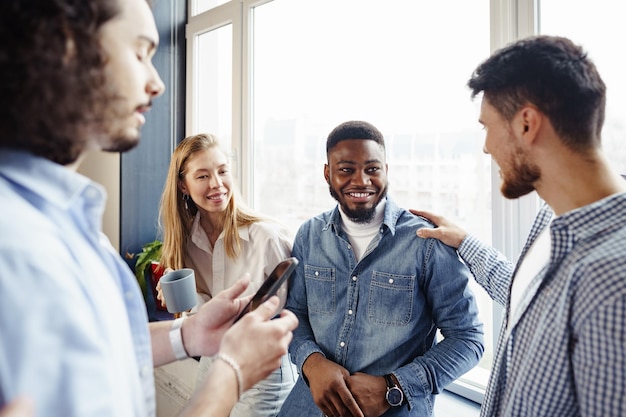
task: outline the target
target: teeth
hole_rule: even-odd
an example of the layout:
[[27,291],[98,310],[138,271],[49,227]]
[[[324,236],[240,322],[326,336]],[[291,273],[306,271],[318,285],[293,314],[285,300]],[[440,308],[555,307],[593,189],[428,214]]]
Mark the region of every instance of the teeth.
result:
[[367,193],[350,193],[351,196],[358,198],[364,198],[369,196],[371,194]]

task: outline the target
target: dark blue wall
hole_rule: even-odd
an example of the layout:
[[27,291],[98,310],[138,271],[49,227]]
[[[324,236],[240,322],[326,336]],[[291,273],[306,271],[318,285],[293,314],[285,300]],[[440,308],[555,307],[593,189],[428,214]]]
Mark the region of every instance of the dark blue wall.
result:
[[[166,86],[165,93],[154,101],[152,110],[146,116],[146,123],[142,130],[142,136],[139,147],[121,155],[120,218],[120,251],[122,255],[140,252],[143,244],[151,241],[158,237],[158,206],[173,148],[184,136],[185,109],[185,27],[187,16],[187,0],[153,0],[153,10],[160,38],[160,44],[153,62]],[[134,266],[134,259],[128,259],[129,265]]]

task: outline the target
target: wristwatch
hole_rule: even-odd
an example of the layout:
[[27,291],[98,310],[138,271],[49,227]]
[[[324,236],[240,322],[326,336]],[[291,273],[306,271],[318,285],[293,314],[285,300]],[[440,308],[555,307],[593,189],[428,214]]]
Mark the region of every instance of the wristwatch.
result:
[[385,374],[384,377],[386,381],[387,385],[387,391],[385,397],[387,401],[390,406],[395,407],[399,406],[403,403],[404,397],[403,391],[399,387],[394,381],[391,376],[391,374]]

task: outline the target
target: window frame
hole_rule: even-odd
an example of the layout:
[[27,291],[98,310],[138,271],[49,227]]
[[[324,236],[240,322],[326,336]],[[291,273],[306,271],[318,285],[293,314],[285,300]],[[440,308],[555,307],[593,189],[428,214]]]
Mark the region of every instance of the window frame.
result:
[[[198,49],[197,36],[232,23],[233,67],[232,90],[232,144],[233,162],[238,173],[238,186],[245,199],[253,205],[253,184],[252,167],[254,152],[252,136],[252,98],[253,52],[253,9],[274,0],[233,0],[195,15],[195,0],[189,0],[189,13],[186,28],[187,45],[186,52],[186,135],[194,134],[199,116],[196,84],[198,63],[196,58]],[[499,191],[493,191],[492,196],[492,245],[513,261],[517,260],[540,203],[538,196],[534,193],[516,200],[506,200]],[[538,0],[490,0],[490,50],[493,51],[517,39],[538,33]],[[457,380],[445,389],[481,404],[484,397],[484,390]],[[504,309],[493,302],[493,347],[497,346]],[[492,190],[498,190],[501,182],[496,164],[492,164],[491,179]]]

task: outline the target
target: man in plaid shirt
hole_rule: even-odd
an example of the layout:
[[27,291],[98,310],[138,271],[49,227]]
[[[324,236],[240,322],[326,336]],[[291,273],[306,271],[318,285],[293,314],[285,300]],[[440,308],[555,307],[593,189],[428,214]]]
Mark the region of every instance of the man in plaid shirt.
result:
[[433,221],[439,228],[418,230],[417,235],[423,238],[437,238],[456,248],[480,285],[499,303],[505,307],[505,316],[481,416],[567,417],[571,416],[626,417],[626,181],[610,168],[601,148],[601,131],[604,118],[606,88],[595,67],[581,48],[564,38],[540,36],[518,41],[496,52],[476,69],[468,84],[474,96],[483,92],[480,120],[486,131],[484,151],[491,155],[500,168],[502,195],[513,200],[534,190],[547,203],[539,212],[516,266],[507,261],[504,256],[444,218],[428,212],[412,211]]

